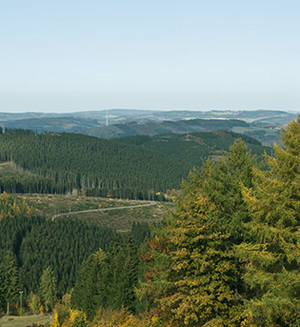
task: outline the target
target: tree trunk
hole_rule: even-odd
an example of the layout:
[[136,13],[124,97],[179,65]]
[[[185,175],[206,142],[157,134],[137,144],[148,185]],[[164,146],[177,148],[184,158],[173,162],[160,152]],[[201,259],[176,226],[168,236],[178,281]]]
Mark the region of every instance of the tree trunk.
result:
[[9,302],[7,302],[7,313],[6,313],[7,315],[8,317],[10,312],[9,307]]

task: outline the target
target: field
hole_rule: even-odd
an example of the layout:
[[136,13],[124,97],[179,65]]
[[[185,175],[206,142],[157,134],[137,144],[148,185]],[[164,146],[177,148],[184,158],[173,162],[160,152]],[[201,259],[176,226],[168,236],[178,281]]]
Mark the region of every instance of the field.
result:
[[244,134],[252,137],[259,140],[263,145],[273,147],[275,142],[280,144],[280,132],[278,128],[274,127],[270,128],[270,126],[261,124],[257,126],[252,125],[248,127],[233,127],[232,131],[235,133]]
[[37,315],[23,316],[22,317],[16,316],[5,316],[1,318],[0,319],[0,326],[7,327],[19,327],[32,326],[33,323],[40,325],[40,324],[45,325],[47,322],[49,325],[50,320],[50,316],[45,314],[41,315]]
[[[68,195],[53,195],[31,194],[17,194],[15,196],[23,200],[38,213],[44,215],[50,219],[57,214],[90,210],[111,208],[115,208],[117,210],[91,212],[72,215],[67,215],[55,219],[71,219],[78,218],[104,226],[110,227],[118,231],[125,231],[129,230],[134,222],[147,222],[151,223],[160,221],[168,211],[174,207],[174,203],[164,202],[152,202],[146,201],[124,200],[105,198]],[[142,206],[147,204],[150,206]]]
[[32,173],[26,172],[25,171],[19,168],[12,162],[3,162],[5,163],[0,163],[0,178],[3,177],[18,177],[19,175],[30,174]]

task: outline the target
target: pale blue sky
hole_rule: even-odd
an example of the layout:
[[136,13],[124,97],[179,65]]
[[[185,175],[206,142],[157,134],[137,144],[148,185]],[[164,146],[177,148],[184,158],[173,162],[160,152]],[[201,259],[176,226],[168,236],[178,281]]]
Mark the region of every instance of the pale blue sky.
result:
[[109,108],[172,109],[279,109],[300,111],[300,1],[252,0],[204,0],[159,0],[109,0],[105,1],[97,0],[0,0],[0,111],[57,111],[97,110]]

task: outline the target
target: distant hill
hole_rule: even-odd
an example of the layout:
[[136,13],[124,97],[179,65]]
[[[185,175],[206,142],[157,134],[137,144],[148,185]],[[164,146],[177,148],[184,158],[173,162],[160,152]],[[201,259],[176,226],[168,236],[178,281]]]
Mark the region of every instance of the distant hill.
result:
[[[103,138],[110,138],[133,135],[153,135],[165,133],[175,133],[198,132],[220,130],[228,130],[244,134],[250,135],[258,139],[266,145],[273,145],[274,141],[278,141],[279,130],[281,129],[282,125],[287,123],[292,119],[297,117],[296,113],[272,110],[236,111],[225,110],[201,111],[176,110],[170,111],[141,110],[131,109],[110,109],[108,110],[75,112],[59,114],[57,113],[37,113],[33,112],[19,113],[0,113],[0,126],[8,128],[18,128],[29,129],[41,132],[78,132]],[[248,124],[238,125],[242,121]],[[107,121],[109,126],[105,126]],[[234,122],[228,123],[229,120]]]
[[39,132],[78,132],[83,130],[96,128],[101,126],[96,119],[78,118],[72,116],[68,117],[62,116],[64,117],[44,117],[24,119],[12,120],[2,123],[3,126],[8,128],[23,129],[33,130]]
[[241,138],[247,145],[253,154],[261,155],[265,149],[270,154],[270,148],[265,147],[257,140],[247,136],[224,131],[216,131],[214,132],[191,133],[185,134],[172,134],[174,133],[156,135],[152,137],[148,136],[131,136],[115,139],[115,141],[122,143],[134,145],[145,148],[170,156],[174,160],[178,160],[185,163],[191,169],[195,167],[199,168],[208,157],[215,159],[223,155],[233,143],[236,138]]
[[192,120],[170,121],[156,122],[140,123],[132,122],[101,127],[99,128],[84,130],[79,133],[81,133],[107,139],[137,135],[147,135],[151,136],[168,133],[189,133],[221,131],[229,131],[250,136],[258,140],[263,144],[267,146],[273,146],[275,142],[280,143],[280,135],[281,125],[270,123],[248,123],[241,120],[193,119]]
[[220,130],[231,131],[235,127],[242,127],[246,128],[250,125],[242,121],[238,120],[219,120],[213,119],[209,120],[199,119],[192,120],[170,121],[154,122],[150,122],[142,124],[132,122],[107,126],[104,126],[101,128],[92,129],[82,132],[89,135],[107,139],[111,138],[135,135],[147,135],[151,136],[159,134],[168,133],[186,133],[215,131]]

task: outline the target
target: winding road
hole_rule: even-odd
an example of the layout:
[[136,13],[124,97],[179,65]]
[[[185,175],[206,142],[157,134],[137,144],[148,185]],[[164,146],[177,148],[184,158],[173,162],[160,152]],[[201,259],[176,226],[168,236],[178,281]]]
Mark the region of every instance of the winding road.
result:
[[151,206],[157,204],[153,201],[150,202],[150,203],[138,205],[130,206],[114,207],[106,208],[92,209],[79,211],[64,213],[57,214],[53,216],[52,215],[52,220],[56,220],[55,219],[60,217],[73,215],[85,213],[107,211],[118,210],[125,209],[129,209],[141,207],[146,207]]

